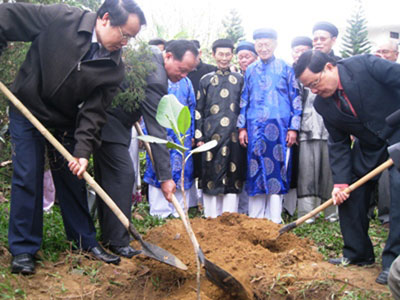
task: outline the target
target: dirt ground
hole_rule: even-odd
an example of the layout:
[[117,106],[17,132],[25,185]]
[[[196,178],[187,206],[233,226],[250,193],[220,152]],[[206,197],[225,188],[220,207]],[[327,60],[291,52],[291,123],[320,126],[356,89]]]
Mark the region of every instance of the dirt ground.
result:
[[[302,239],[289,232],[277,238],[280,225],[261,219],[251,219],[243,215],[235,214],[225,214],[217,219],[192,219],[192,226],[206,258],[234,276],[249,293],[249,299],[338,299],[348,290],[367,290],[370,296],[366,299],[390,299],[388,287],[374,283],[381,266],[375,265],[368,267],[352,267],[333,266],[324,261],[311,241]],[[158,299],[183,300],[196,299],[196,265],[194,251],[180,219],[168,221],[165,225],[153,229],[143,238],[148,242],[152,243],[167,250],[175,255],[189,267],[186,272],[141,255],[131,259],[123,259],[119,266],[109,265],[94,261],[75,253],[67,253],[56,263],[40,262],[37,267],[37,274],[29,277],[15,276],[15,280],[24,288],[28,299],[141,299],[152,300]],[[202,270],[201,285],[201,299],[205,300],[240,299],[236,296],[231,296],[206,279],[204,270]],[[4,248],[0,256],[0,265],[8,265],[11,257]],[[133,242],[134,247],[140,248],[140,244]]]

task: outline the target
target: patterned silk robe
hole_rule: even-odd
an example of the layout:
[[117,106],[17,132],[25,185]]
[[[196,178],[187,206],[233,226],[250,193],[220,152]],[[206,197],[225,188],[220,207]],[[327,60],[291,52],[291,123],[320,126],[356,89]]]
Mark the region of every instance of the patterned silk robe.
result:
[[204,75],[200,81],[200,88],[197,96],[196,117],[196,129],[195,133],[196,143],[200,141],[207,142],[215,139],[218,143],[216,147],[202,154],[201,184],[204,193],[214,195],[232,193],[240,193],[242,188],[245,175],[246,158],[245,149],[240,146],[238,139],[238,132],[236,127],[237,119],[240,109],[240,97],[243,84],[243,77],[239,73],[227,71],[218,70]]
[[301,117],[302,103],[299,94],[298,85],[294,75],[293,69],[282,60],[272,57],[266,62],[259,60],[249,66],[245,74],[244,86],[240,105],[241,109],[237,124],[239,128],[247,128],[249,142],[247,150],[248,169],[247,167],[246,190],[250,197],[259,194],[283,194],[288,192],[290,182],[290,163],[285,162],[288,149],[286,145],[286,138],[288,130],[299,130]]
[[[189,108],[191,115],[191,127],[188,129],[187,136],[185,140],[185,145],[187,148],[192,149],[192,139],[194,136],[194,117],[196,102],[192,84],[190,80],[186,77],[175,83],[169,81],[169,85],[168,90],[169,94],[174,94],[181,103]],[[170,149],[170,154],[172,173],[172,178],[177,185],[177,189],[181,189],[182,156],[175,149]],[[160,189],[160,183],[157,179],[150,159],[148,155],[146,156],[147,167],[144,176],[144,181]],[[191,156],[186,162],[184,176],[184,184],[185,190],[190,189],[193,183],[193,160]],[[180,144],[172,129],[167,129],[167,139],[176,143]]]

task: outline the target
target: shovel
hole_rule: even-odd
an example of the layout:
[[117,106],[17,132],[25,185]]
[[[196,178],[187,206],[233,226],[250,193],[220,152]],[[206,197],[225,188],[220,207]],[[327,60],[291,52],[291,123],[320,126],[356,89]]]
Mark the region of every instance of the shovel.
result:
[[[344,190],[346,193],[350,193],[362,185],[394,164],[393,160],[390,158],[386,161],[349,186]],[[279,238],[283,233],[288,232],[300,225],[307,220],[325,209],[333,204],[333,199],[331,198],[307,214],[293,222],[283,227],[279,231]]]
[[[201,263],[204,267],[206,272],[206,276],[209,280],[229,294],[237,299],[241,299],[245,300],[253,298],[240,282],[236,279],[229,273],[207,259],[206,259],[202,250],[201,249],[193,231],[189,223],[183,210],[175,196],[176,195],[172,195],[172,203],[179,215],[194,247],[199,259]],[[145,148],[154,166],[154,162],[152,152],[150,146],[148,142],[144,142]],[[135,127],[139,134],[140,135],[144,135],[139,124],[136,121]]]
[[[114,202],[93,178],[89,173],[85,171],[83,177],[86,181],[102,199],[113,212],[132,236],[142,245],[141,254],[157,260],[161,262],[178,268],[184,270],[188,269],[186,265],[182,263],[179,259],[164,249],[150,243],[144,241],[133,225]],[[65,148],[40,122],[11,92],[1,81],[0,84],[0,89],[9,99],[13,104],[41,133],[64,157],[69,162],[75,159]]]

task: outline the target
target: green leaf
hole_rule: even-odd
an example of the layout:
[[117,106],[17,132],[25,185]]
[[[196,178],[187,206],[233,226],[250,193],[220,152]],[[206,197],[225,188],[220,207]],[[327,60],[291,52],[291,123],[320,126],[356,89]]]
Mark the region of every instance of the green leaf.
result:
[[191,117],[189,108],[186,106],[184,106],[181,111],[178,117],[178,128],[181,134],[184,135],[186,134],[191,125]]
[[195,153],[204,152],[209,150],[215,147],[219,143],[215,140],[213,140],[206,143],[201,146],[196,148],[191,151],[191,154]]
[[186,152],[188,149],[189,151],[189,149],[179,144],[177,144],[173,142],[168,141],[166,145],[167,147],[167,148],[171,149],[175,149],[182,153],[182,152]]
[[141,136],[137,136],[136,138],[145,142],[154,143],[164,144],[168,144],[169,142],[169,141],[156,137],[147,135],[143,135]]
[[175,95],[170,94],[162,97],[158,105],[156,119],[160,125],[166,128],[173,129],[175,132],[178,128],[177,123],[178,118],[183,106],[177,99]]

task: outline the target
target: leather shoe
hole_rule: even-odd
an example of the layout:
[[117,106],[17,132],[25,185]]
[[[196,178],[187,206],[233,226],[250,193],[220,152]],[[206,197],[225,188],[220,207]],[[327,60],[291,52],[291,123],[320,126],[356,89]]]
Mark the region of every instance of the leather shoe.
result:
[[109,245],[108,249],[112,251],[114,253],[120,256],[122,256],[127,258],[131,258],[136,255],[140,254],[142,252],[141,250],[137,250],[130,246],[131,245],[125,246],[117,246]]
[[327,261],[330,263],[336,265],[343,265],[345,266],[350,264],[360,266],[370,265],[374,263],[374,259],[371,259],[367,261],[353,261],[345,257],[341,257],[337,258],[332,258]]
[[20,254],[13,257],[11,263],[11,272],[13,273],[27,275],[31,275],[35,273],[35,265],[33,256],[30,254],[26,253],[24,254]]
[[388,284],[388,277],[390,268],[383,268],[382,270],[376,279],[376,282],[380,284]]
[[89,252],[93,258],[103,261],[107,263],[111,263],[117,265],[120,263],[120,257],[106,252],[101,246],[97,246],[90,249]]

